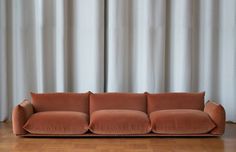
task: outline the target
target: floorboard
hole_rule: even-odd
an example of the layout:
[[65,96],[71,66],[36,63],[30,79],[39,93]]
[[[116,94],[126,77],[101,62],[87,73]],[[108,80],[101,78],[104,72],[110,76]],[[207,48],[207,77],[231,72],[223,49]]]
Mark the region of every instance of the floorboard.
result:
[[95,152],[93,151],[100,152],[225,152],[236,152],[236,124],[227,124],[225,134],[221,137],[177,137],[156,137],[122,138],[118,137],[114,138],[89,137],[85,138],[36,138],[23,138],[17,137],[13,135],[11,127],[11,123],[0,123],[0,152]]

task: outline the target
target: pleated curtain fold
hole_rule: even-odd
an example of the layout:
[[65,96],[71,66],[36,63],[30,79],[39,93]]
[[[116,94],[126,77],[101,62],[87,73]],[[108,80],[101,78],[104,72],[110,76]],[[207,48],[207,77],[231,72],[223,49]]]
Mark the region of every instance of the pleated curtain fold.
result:
[[206,101],[210,99],[222,104],[226,110],[227,120],[236,122],[236,0],[231,0],[0,0],[0,121],[10,120],[12,108],[25,98],[30,98],[29,92],[84,92],[88,91],[99,92],[143,92],[147,91],[152,93],[165,92],[178,92],[189,91],[193,92],[206,91]]

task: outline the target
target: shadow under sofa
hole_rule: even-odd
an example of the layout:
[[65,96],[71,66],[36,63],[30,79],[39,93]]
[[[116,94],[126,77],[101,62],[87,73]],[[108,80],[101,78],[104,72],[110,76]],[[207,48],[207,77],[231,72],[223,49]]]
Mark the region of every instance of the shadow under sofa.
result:
[[225,125],[225,109],[219,104],[209,101],[205,104],[204,100],[205,92],[195,93],[158,93],[154,94],[148,93],[96,93],[88,92],[86,93],[31,93],[31,101],[26,99],[14,108],[12,116],[13,132],[15,135],[24,137],[27,136],[62,136],[86,137],[93,136],[103,136],[107,137],[112,136],[133,136],[137,137],[144,136],[219,136],[224,133]]

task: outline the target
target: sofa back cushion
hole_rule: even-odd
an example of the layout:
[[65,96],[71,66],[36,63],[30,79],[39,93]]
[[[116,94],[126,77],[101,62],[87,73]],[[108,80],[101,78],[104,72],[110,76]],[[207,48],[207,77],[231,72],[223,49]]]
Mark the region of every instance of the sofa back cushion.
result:
[[205,92],[202,92],[198,93],[165,93],[151,94],[147,94],[147,101],[148,109],[148,113],[150,113],[154,111],[160,110],[179,109],[188,109],[203,110],[204,106],[204,100]]
[[35,112],[52,111],[75,111],[82,112],[88,114],[88,110],[89,110],[88,106],[89,100],[89,92],[87,93],[31,93],[32,101],[33,106],[35,110]]
[[96,94],[90,94],[90,114],[95,111],[99,110],[110,109],[119,109],[136,110],[141,111],[146,113],[146,96],[145,94],[131,93],[98,93]]

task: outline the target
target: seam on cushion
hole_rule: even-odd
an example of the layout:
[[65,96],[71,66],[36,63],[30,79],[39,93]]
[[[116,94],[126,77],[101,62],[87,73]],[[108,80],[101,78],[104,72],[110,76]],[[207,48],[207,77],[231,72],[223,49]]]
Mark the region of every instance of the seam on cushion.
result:
[[[35,133],[35,132],[30,131],[32,129],[31,126],[29,126],[28,124],[27,125],[25,124],[23,128],[25,129],[28,133],[31,133],[31,134],[38,134],[38,135],[43,134],[39,132]],[[84,129],[84,131],[77,135],[81,135],[81,134],[84,134],[87,133],[89,131],[88,125],[83,127],[80,127],[81,130],[81,128]],[[68,134],[68,135],[71,135],[75,133]],[[26,127],[29,127],[29,128],[26,128]],[[58,134],[57,132],[56,134]],[[52,134],[53,136],[54,134]],[[44,134],[44,133],[43,133]],[[60,134],[59,135],[60,135]],[[63,135],[63,134],[62,135]]]
[[[95,128],[95,126],[96,125],[92,124],[89,126],[89,130],[94,133],[97,134],[113,134],[115,132],[119,133],[121,132],[123,135],[122,130],[123,132],[126,128],[127,127],[123,127],[121,130],[120,127],[116,127],[102,126],[102,130],[100,125],[100,127],[97,128],[101,128],[97,131],[100,132],[106,132],[107,130],[107,133],[95,133],[97,132]],[[150,133],[152,129],[150,123],[148,123],[147,127],[139,125],[137,128],[135,125],[133,125],[131,126],[131,130],[135,130],[134,129],[139,131],[141,132]],[[136,133],[132,133],[132,132],[129,134],[134,134]],[[128,128],[130,129],[129,126]],[[103,130],[105,131],[100,131]],[[115,131],[113,132],[111,131]],[[143,129],[144,128],[146,129]]]
[[214,127],[208,132],[206,133],[209,133],[216,128],[217,128],[217,124],[213,121],[209,114],[207,114],[209,119],[214,125]]
[[90,114],[91,109],[90,111],[90,104],[91,106],[90,101],[90,97],[92,93],[93,95],[93,92],[89,91],[88,92],[88,115],[87,113],[88,117],[88,121],[90,124],[90,120],[91,112]]

